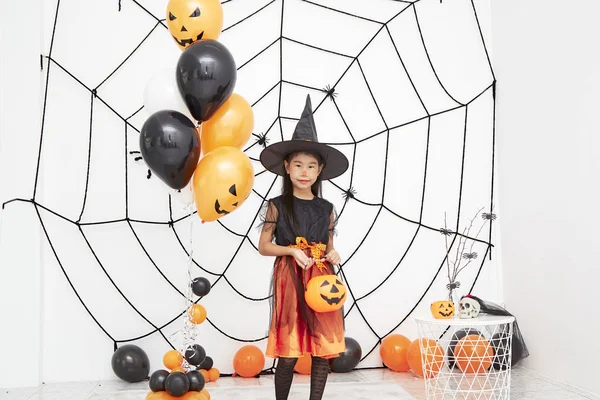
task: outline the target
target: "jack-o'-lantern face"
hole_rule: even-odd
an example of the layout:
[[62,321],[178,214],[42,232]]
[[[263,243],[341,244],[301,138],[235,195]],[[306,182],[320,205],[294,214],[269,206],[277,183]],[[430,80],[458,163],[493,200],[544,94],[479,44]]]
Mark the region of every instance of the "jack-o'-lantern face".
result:
[[453,303],[448,301],[437,301],[432,303],[430,309],[432,314],[434,318],[439,319],[448,319],[453,317],[455,311]]
[[215,149],[201,159],[195,171],[193,180],[195,201],[198,214],[204,222],[210,222],[231,213],[240,207],[250,195],[254,181],[254,172],[251,161],[243,151],[237,148],[228,146]]
[[170,0],[167,7],[167,12],[166,19],[169,30],[174,39],[182,50],[191,44],[199,40],[206,39],[211,39],[216,40],[220,35],[223,23],[223,12],[221,4],[219,0]]
[[306,288],[305,299],[310,308],[318,312],[327,312],[339,310],[343,305],[346,299],[346,286],[340,281],[336,275],[323,275],[321,276],[316,276],[309,281]]

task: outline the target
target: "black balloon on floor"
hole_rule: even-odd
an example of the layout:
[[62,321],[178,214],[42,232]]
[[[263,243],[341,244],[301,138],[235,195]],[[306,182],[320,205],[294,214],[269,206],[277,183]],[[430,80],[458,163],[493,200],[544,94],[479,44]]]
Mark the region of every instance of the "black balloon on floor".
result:
[[197,366],[201,364],[204,360],[206,356],[206,353],[203,347],[198,344],[194,344],[186,349],[185,354],[185,359],[192,365]]
[[135,345],[130,344],[122,346],[115,351],[112,356],[111,363],[112,369],[116,376],[125,381],[131,383],[143,381],[149,376],[150,364],[147,354],[139,347]]
[[165,370],[157,370],[151,375],[149,383],[150,390],[154,392],[165,391],[165,381],[167,377],[169,374],[169,372]]
[[211,357],[207,356],[206,356],[204,360],[198,367],[198,369],[202,369],[209,370],[213,367],[213,361]]
[[209,280],[203,277],[198,277],[192,280],[192,290],[194,294],[200,297],[202,297],[208,295],[211,289],[211,286]]
[[205,382],[204,375],[200,372],[196,370],[193,370],[187,373],[188,379],[190,383],[189,388],[190,391],[202,391],[205,385]]
[[353,338],[346,337],[345,340],[346,348],[345,352],[341,353],[338,357],[331,359],[330,364],[331,371],[340,373],[352,371],[356,367],[360,361],[362,356],[362,350],[359,343]]
[[180,397],[189,391],[190,382],[186,374],[179,372],[175,372],[168,375],[165,381],[165,390],[172,396],[176,397]]

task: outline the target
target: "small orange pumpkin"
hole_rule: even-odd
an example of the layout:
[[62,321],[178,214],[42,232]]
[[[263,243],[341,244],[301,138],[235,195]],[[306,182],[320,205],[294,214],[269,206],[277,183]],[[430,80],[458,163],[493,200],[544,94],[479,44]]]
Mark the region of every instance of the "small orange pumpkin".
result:
[[436,301],[431,304],[430,309],[432,314],[434,318],[439,319],[449,319],[453,317],[455,309],[453,302],[448,301],[444,300],[445,301]]
[[340,281],[336,275],[320,275],[312,278],[307,284],[305,294],[305,299],[307,303],[314,311],[321,312],[329,312],[339,310],[343,305],[346,299],[346,286]]

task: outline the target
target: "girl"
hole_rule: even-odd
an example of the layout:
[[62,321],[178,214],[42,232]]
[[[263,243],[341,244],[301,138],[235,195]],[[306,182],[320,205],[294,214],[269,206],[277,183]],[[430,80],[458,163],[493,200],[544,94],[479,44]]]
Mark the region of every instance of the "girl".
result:
[[259,243],[259,251],[262,256],[276,256],[272,285],[271,318],[266,353],[267,357],[278,358],[275,376],[275,392],[277,400],[287,400],[290,389],[295,365],[298,359],[308,352],[312,358],[310,400],[318,400],[322,398],[329,370],[329,360],[345,351],[343,311],[319,313],[309,308],[304,299],[305,286],[314,276],[335,274],[332,266],[340,263],[340,257],[334,247],[333,236],[335,221],[334,209],[331,203],[321,198],[321,181],[339,176],[348,169],[348,160],[340,151],[318,142],[312,111],[310,97],[307,97],[305,108],[290,141],[276,143],[264,149],[259,159],[265,168],[283,177],[282,195],[269,200],[262,217],[263,225]]

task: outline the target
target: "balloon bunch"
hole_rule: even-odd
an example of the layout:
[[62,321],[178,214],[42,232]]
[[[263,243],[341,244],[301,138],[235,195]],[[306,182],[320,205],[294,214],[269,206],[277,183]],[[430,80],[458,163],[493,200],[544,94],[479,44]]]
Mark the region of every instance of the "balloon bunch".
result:
[[[220,373],[217,369],[212,367],[213,362],[211,358],[206,356],[204,348],[197,344],[187,347],[184,355],[175,350],[171,350],[166,353],[163,358],[163,363],[167,370],[163,369],[155,371],[150,378],[149,384],[151,392],[147,395],[146,399],[167,399],[180,398],[184,400],[210,400],[210,395],[205,387],[205,383],[211,381],[218,379]],[[188,364],[197,368],[186,372],[184,368],[184,357]]]
[[174,70],[159,71],[148,83],[144,95],[144,107],[150,116],[143,125],[140,135],[140,153],[150,170],[174,191],[192,192],[197,211],[203,222],[213,221],[234,211],[242,205],[250,194],[254,183],[254,171],[250,159],[241,149],[250,139],[254,126],[254,115],[250,104],[239,94],[233,93],[237,78],[237,69],[233,56],[225,46],[217,40],[221,33],[223,22],[223,11],[219,0],[169,0],[167,8],[167,26],[177,45],[183,50]]

